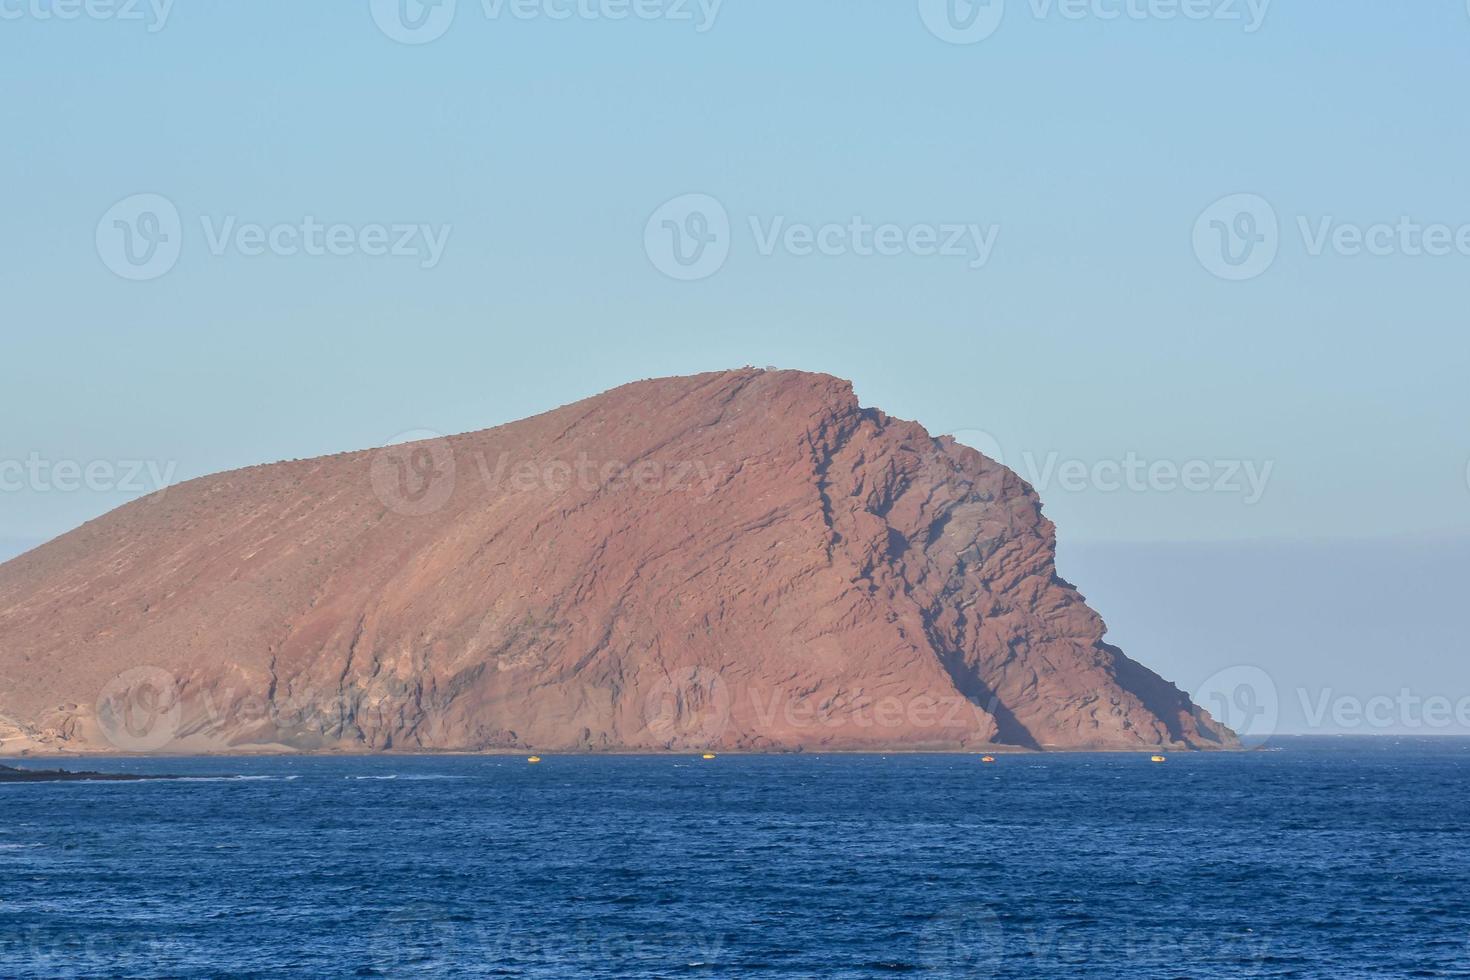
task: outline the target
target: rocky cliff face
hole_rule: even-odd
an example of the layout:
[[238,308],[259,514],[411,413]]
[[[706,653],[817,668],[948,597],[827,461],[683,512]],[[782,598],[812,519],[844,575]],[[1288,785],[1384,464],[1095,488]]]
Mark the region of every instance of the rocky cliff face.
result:
[[744,370],[637,383],[498,429],[377,450],[262,466],[195,480],[126,506],[0,568],[0,749],[221,751],[284,747],[308,750],[591,750],[1032,747],[1125,748],[1230,746],[1235,739],[1178,690],[1103,641],[1104,624],[1053,567],[1054,532],[1033,490],[1009,470],[952,441],[859,405],[848,383],[821,374]]

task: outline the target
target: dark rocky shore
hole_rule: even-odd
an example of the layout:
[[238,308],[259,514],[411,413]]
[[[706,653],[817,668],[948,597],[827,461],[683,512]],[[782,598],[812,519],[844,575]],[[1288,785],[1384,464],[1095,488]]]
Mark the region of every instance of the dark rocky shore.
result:
[[72,772],[64,770],[38,770],[18,769],[0,765],[0,783],[36,782],[97,781],[138,781],[181,778],[177,776],[125,774],[90,772]]

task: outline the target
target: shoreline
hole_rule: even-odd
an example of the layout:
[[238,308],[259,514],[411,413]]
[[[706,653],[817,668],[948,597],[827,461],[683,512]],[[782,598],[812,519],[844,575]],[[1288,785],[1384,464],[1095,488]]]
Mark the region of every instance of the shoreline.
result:
[[783,757],[840,755],[863,756],[995,756],[1038,757],[1062,755],[1116,755],[1149,756],[1171,752],[1183,756],[1248,753],[1261,751],[1268,746],[1244,746],[1198,748],[1157,747],[1132,749],[1116,748],[1068,748],[1030,749],[1011,746],[1003,747],[951,749],[941,748],[807,748],[783,750],[692,748],[675,750],[623,749],[600,751],[561,750],[553,748],[471,751],[449,750],[381,751],[237,750],[212,752],[164,751],[145,753],[86,750],[8,755],[0,745],[0,763],[31,760],[51,762],[70,759],[196,759],[265,758],[354,759],[428,758],[518,758],[533,755],[569,758],[678,758],[712,753],[718,756],[747,757]]
[[1470,741],[1470,734],[1442,733],[1292,733],[1275,736],[1259,745],[1184,747],[1159,746],[1132,748],[1108,747],[1052,747],[1036,749],[1015,746],[955,747],[844,748],[810,747],[764,750],[693,747],[678,749],[621,748],[595,751],[533,747],[481,750],[389,750],[385,751],[305,750],[282,748],[245,748],[216,751],[186,751],[127,752],[90,748],[67,750],[38,750],[34,747],[18,752],[8,752],[0,742],[0,767],[8,763],[33,764],[88,760],[129,759],[274,759],[278,758],[337,759],[519,758],[534,755],[565,758],[678,758],[712,753],[718,756],[746,757],[845,756],[978,756],[1040,757],[1066,755],[1106,756],[1111,755],[1147,756],[1172,753],[1181,757],[1263,752],[1282,747],[1281,743],[1308,740],[1322,742],[1340,741],[1379,742],[1397,739]]

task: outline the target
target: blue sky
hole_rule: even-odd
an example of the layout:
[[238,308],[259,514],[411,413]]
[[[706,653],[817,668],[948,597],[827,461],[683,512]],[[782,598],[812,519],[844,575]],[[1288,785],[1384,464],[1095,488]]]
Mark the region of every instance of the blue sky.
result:
[[[440,37],[414,45],[393,39],[394,4],[258,2],[91,8],[68,20],[55,0],[0,1],[0,105],[4,345],[0,461],[100,464],[92,490],[29,474],[0,491],[0,539],[43,540],[137,495],[127,469],[144,461],[177,479],[254,463],[378,445],[407,430],[467,431],[522,417],[637,378],[754,364],[822,370],[851,378],[864,402],[966,438],[1036,481],[1065,539],[1082,543],[1441,540],[1468,531],[1470,247],[1423,255],[1412,228],[1441,227],[1450,242],[1470,224],[1463,95],[1470,17],[1462,0],[1414,3],[1211,0],[1018,0],[970,11],[995,32],[970,44],[943,40],[946,10],[928,0],[640,0],[633,17],[631,0],[461,1]],[[687,194],[715,200],[728,225],[717,270],[689,282],[673,278],[650,247]],[[179,215],[167,271],[143,280],[117,275],[117,240],[135,194],[160,195]],[[305,254],[302,228],[344,225],[340,256]],[[936,255],[923,243],[973,226],[993,247]],[[897,255],[867,254],[853,221],[903,237]],[[1220,260],[1264,229],[1265,203],[1276,234],[1243,268]],[[407,254],[375,255],[379,231]],[[832,247],[804,250],[804,230]]]

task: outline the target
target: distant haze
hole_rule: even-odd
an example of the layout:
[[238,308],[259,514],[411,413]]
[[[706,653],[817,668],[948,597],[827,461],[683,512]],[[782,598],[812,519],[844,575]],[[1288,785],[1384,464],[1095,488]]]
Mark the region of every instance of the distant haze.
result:
[[[1068,543],[1065,532],[1059,541],[1059,572],[1074,582],[1111,627],[1107,638],[1185,689],[1197,694],[1208,679],[1229,670],[1250,688],[1241,692],[1226,674],[1228,690],[1263,704],[1273,697],[1280,710],[1276,731],[1325,734],[1470,734],[1470,677],[1467,673],[1464,590],[1470,561],[1470,537],[1444,540],[1139,544]],[[1432,697],[1449,702],[1452,723],[1443,723],[1444,706],[1427,704]],[[1270,678],[1270,687],[1259,688],[1259,675],[1237,669],[1257,668]],[[1213,710],[1208,694],[1200,702]]]

